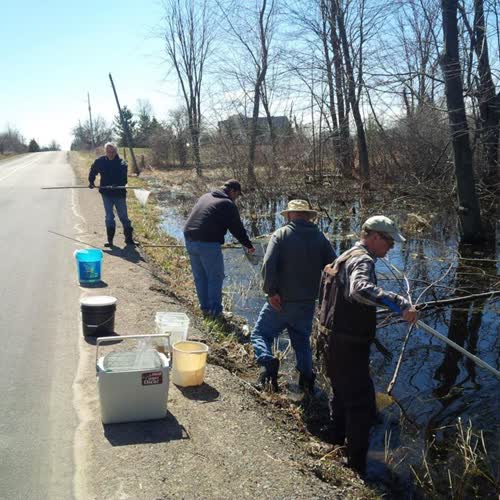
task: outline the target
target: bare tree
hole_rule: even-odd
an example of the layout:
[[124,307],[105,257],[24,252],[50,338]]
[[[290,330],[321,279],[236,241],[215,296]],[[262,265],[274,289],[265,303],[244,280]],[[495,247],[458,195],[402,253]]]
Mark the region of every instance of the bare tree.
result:
[[444,49],[441,58],[441,63],[444,75],[446,98],[454,159],[459,205],[459,213],[462,231],[462,241],[469,243],[478,241],[482,238],[481,220],[479,203],[476,195],[472,156],[464,100],[461,67],[459,57],[458,29],[457,20],[457,0],[441,0],[444,45]]
[[[359,36],[360,35],[357,71],[359,74],[355,75],[353,63],[352,45],[349,44],[345,22],[346,16],[346,8],[343,0],[333,0],[334,6],[334,16],[337,22],[339,37],[342,49],[346,78],[349,104],[351,109],[356,127],[357,135],[358,157],[360,173],[363,187],[368,189],[370,181],[370,171],[369,164],[368,149],[363,121],[361,116],[359,99],[363,78],[363,69],[362,52],[364,32],[360,27]],[[361,0],[361,11],[364,11],[364,0]],[[359,21],[362,22],[363,13]]]
[[165,49],[168,60],[175,69],[185,103],[196,171],[197,175],[201,175],[202,171],[200,151],[200,135],[202,115],[201,109],[202,87],[205,65],[210,54],[213,41],[213,34],[211,21],[206,0],[201,1],[189,0],[164,0],[165,24],[164,33]]
[[[291,66],[311,92],[315,93],[314,100],[320,112],[320,118],[325,124],[322,140],[318,144],[325,147],[333,141],[335,164],[345,176],[352,172],[352,146],[349,129],[349,104],[347,98],[345,75],[342,52],[335,13],[335,0],[302,0],[294,3],[290,8],[293,23],[303,27],[302,39],[310,38],[306,52],[300,55],[301,48],[295,51],[291,59]],[[320,72],[316,85],[311,87],[309,75],[313,64]]]
[[8,125],[6,132],[0,132],[0,154],[10,152],[14,152],[18,153],[27,151],[27,146],[25,143],[25,139],[17,129]]
[[322,21],[322,31],[321,35],[325,61],[325,67],[328,85],[329,108],[332,121],[334,135],[336,156],[342,173],[347,176],[351,169],[352,152],[349,129],[349,105],[345,90],[346,90],[345,78],[346,72],[343,65],[343,58],[337,23],[337,15],[338,9],[335,0],[320,0],[320,6]]
[[[255,183],[255,163],[260,105],[264,89],[269,63],[269,52],[274,30],[277,11],[277,0],[257,0],[256,5],[256,11],[243,9],[240,2],[232,2],[229,10],[220,0],[218,3],[232,34],[239,42],[251,59],[253,72],[252,85],[252,116],[250,124],[250,135],[248,155],[247,175],[249,183]],[[265,98],[265,107],[269,116],[269,102],[267,93]]]
[[473,26],[470,26],[464,7],[459,5],[460,12],[469,34],[471,42],[471,48],[477,57],[477,94],[479,113],[479,128],[486,166],[486,180],[491,186],[495,186],[498,179],[499,130],[500,114],[498,110],[500,97],[497,98],[496,89],[492,76],[489,58],[489,53],[483,0],[474,0],[474,19]]
[[83,122],[79,121],[78,125],[72,129],[73,139],[71,146],[71,150],[91,150],[96,146],[102,146],[107,142],[112,140],[113,134],[112,126],[109,125],[103,117],[98,115],[93,121],[92,128],[89,119]]

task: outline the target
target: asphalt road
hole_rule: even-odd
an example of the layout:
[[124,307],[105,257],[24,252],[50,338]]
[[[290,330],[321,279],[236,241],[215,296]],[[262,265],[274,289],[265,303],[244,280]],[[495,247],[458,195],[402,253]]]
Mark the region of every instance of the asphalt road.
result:
[[74,211],[75,193],[70,190],[45,191],[39,188],[50,185],[70,185],[75,182],[65,151],[28,154],[0,162],[0,426],[0,499],[73,499],[74,452],[73,441],[77,420],[73,405],[73,383],[77,369],[79,325],[78,303],[80,292],[77,282],[73,252],[76,247],[71,241],[51,234],[49,230],[73,236],[78,219]]

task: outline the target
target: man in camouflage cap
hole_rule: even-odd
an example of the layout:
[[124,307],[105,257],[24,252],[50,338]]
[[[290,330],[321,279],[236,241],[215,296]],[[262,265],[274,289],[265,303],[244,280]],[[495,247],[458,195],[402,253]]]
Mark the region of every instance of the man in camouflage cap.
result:
[[343,447],[346,442],[348,465],[362,475],[366,472],[366,460],[369,443],[369,432],[376,416],[375,393],[369,370],[370,345],[372,341],[384,351],[375,338],[376,326],[376,306],[402,311],[402,318],[411,323],[416,322],[416,312],[407,299],[394,293],[386,291],[377,285],[375,266],[376,258],[383,258],[396,242],[403,243],[405,240],[392,220],[384,216],[369,217],[362,226],[360,241],[337,258],[334,263],[326,266],[322,275],[320,293],[320,335],[319,339],[326,361],[327,372],[333,389],[331,412],[330,441]]

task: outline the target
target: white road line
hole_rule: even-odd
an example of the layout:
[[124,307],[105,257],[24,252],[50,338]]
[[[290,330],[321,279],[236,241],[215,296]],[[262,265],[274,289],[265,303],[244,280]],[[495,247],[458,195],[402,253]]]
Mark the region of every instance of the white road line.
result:
[[80,218],[82,222],[81,223],[77,223],[74,225],[74,229],[76,230],[78,234],[83,234],[84,230],[81,226],[81,224],[86,224],[86,220],[85,219],[79,212],[77,206],[75,190],[71,190],[71,207],[72,211],[75,216],[75,217]]
[[[73,495],[76,500],[84,500],[90,498],[90,492],[87,485],[87,477],[85,476],[86,464],[90,459],[89,446],[89,442],[85,439],[88,434],[88,428],[90,424],[95,417],[91,409],[89,402],[89,396],[86,392],[85,383],[88,379],[89,372],[88,367],[92,365],[92,352],[86,349],[82,328],[81,314],[79,309],[77,314],[78,332],[78,363],[73,383],[73,406],[78,422],[74,432],[73,449],[74,464],[73,487]],[[75,217],[81,220],[73,226],[79,235],[85,232],[86,220],[80,213],[78,209],[77,194],[75,190],[71,190],[71,209]],[[81,289],[80,298],[85,297],[88,293]]]
[[6,175],[2,177],[0,177],[0,182],[4,180],[9,177],[16,172],[25,168],[29,166],[38,161],[38,158],[35,158],[30,162],[26,164],[24,164],[16,168]]

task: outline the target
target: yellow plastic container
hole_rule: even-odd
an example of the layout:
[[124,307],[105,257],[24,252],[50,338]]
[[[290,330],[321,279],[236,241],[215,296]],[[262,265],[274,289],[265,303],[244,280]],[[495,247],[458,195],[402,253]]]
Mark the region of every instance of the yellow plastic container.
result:
[[173,366],[171,376],[172,383],[182,387],[195,386],[201,385],[204,380],[207,356],[209,350],[208,346],[200,342],[190,341],[182,341],[174,344],[172,348],[173,352]]

